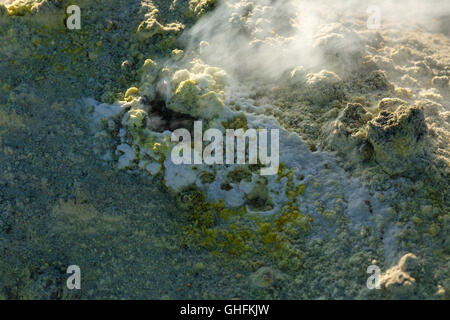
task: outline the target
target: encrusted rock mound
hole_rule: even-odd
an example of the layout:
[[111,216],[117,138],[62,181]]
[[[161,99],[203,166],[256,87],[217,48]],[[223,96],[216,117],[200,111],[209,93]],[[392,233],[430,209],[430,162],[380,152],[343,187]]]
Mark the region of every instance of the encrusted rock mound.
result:
[[423,110],[416,106],[409,107],[401,105],[394,113],[386,110],[381,111],[379,115],[369,123],[368,134],[368,138],[374,149],[374,157],[378,164],[389,174],[394,175],[403,173],[411,169],[411,165],[423,154],[425,135],[427,131]]
[[421,266],[417,257],[411,253],[407,253],[399,260],[398,264],[390,268],[381,276],[380,283],[382,289],[385,295],[395,299],[400,298],[404,298],[413,294],[417,278],[420,276],[420,272]]

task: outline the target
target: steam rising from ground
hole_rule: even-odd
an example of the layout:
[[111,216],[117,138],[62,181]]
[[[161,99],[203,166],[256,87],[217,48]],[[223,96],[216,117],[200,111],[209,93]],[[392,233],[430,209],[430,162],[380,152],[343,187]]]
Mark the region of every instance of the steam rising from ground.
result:
[[[434,30],[447,32],[441,28],[448,28],[450,5],[449,1],[433,1],[425,2],[417,0],[403,1],[300,1],[296,0],[272,1],[227,0],[222,2],[209,16],[203,18],[190,30],[188,36],[190,49],[199,49],[202,57],[208,64],[220,66],[232,74],[240,76],[253,76],[270,80],[276,80],[284,73],[298,66],[302,66],[316,72],[321,70],[325,64],[325,57],[330,46],[337,45],[332,51],[337,54],[354,58],[355,53],[362,52],[362,44],[354,30],[367,30],[367,20],[373,12],[366,12],[371,5],[379,8],[381,28],[388,25],[395,25],[401,30]],[[345,37],[337,42],[333,38],[338,28],[341,38],[343,33]],[[358,18],[351,23],[345,23],[347,17]]]

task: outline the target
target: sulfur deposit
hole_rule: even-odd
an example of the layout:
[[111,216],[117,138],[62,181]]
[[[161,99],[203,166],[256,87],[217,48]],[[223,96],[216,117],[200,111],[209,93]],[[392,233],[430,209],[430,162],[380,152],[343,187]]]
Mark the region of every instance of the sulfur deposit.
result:
[[[448,299],[450,291],[450,147],[450,72],[449,5],[442,0],[426,7],[419,1],[410,1],[410,18],[400,4],[378,1],[383,17],[380,28],[368,27],[367,2],[219,0],[110,0],[98,1],[34,0],[0,0],[0,199],[0,299],[93,299],[97,298],[206,299],[244,298],[261,299]],[[227,130],[279,130],[279,166],[276,175],[261,175],[262,164],[174,164],[171,154],[178,141],[172,141],[172,134],[183,127],[194,136],[195,122],[202,121],[203,130],[216,129],[225,136]],[[84,290],[76,292],[61,287],[68,264],[82,267]],[[76,3],[81,9],[81,30],[66,28],[67,6]],[[370,290],[366,285],[369,265],[380,267],[380,289]],[[207,147],[206,141],[200,141],[201,151]]]

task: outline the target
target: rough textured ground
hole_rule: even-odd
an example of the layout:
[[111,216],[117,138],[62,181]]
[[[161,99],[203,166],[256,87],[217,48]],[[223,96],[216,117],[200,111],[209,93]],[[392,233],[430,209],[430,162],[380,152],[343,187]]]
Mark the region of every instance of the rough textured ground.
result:
[[[0,299],[107,299],[111,298],[186,299],[246,298],[289,299],[347,298],[394,299],[450,298],[449,111],[450,49],[448,7],[424,15],[414,27],[397,15],[386,15],[380,30],[367,30],[365,4],[352,11],[341,7],[331,16],[326,6],[290,1],[256,1],[166,0],[124,1],[7,0],[0,7],[0,231]],[[256,167],[201,167],[193,170],[171,166],[166,156],[170,147],[160,132],[190,125],[193,118],[202,119],[207,127],[229,128],[270,126],[284,128],[280,149],[282,165],[277,176],[262,180]],[[81,6],[82,30],[69,30],[64,27],[65,9],[70,3]],[[70,291],[65,287],[67,265],[78,264],[82,271],[82,290]],[[368,290],[366,268],[374,263],[382,269],[381,290]],[[126,148],[133,150],[135,157],[123,158]],[[160,165],[153,175],[148,164]]]

